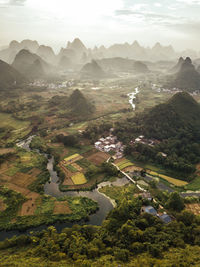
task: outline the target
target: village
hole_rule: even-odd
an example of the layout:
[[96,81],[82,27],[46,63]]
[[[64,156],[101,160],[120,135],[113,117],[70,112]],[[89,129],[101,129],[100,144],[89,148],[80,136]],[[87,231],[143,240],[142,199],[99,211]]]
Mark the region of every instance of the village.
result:
[[46,87],[48,89],[61,89],[70,87],[74,85],[74,81],[73,80],[65,81],[57,83],[48,83],[43,80],[36,80],[34,81],[30,83],[29,82],[29,86],[34,87]]
[[122,142],[118,141],[117,137],[110,134],[110,135],[104,138],[105,137],[101,137],[96,143],[95,141],[95,148],[100,151],[102,152],[106,152],[107,153],[112,151],[114,153],[113,158],[114,159],[119,159],[123,157],[123,154],[125,146],[124,146]]
[[146,138],[142,135],[141,135],[139,136],[135,139],[131,141],[130,140],[130,145],[137,144],[135,143],[140,143],[146,145],[152,146],[152,147],[160,143],[161,142],[155,139],[148,139]]

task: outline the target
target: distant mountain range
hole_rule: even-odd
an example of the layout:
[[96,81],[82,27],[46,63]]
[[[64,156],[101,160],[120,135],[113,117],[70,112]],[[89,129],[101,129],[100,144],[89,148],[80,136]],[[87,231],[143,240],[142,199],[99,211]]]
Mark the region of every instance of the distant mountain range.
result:
[[24,49],[28,50],[32,53],[36,54],[40,57],[47,62],[56,66],[61,62],[70,62],[74,64],[87,63],[93,59],[97,60],[105,58],[110,58],[119,57],[124,58],[133,59],[137,61],[152,61],[154,62],[162,60],[174,60],[181,56],[189,56],[193,58],[198,58],[198,53],[194,51],[190,50],[184,51],[180,53],[176,52],[175,51],[172,46],[163,46],[159,43],[156,43],[152,48],[148,47],[142,47],[136,40],[131,44],[127,43],[121,44],[115,44],[107,48],[105,46],[95,47],[92,49],[86,47],[80,39],[76,38],[72,42],[68,42],[65,48],[61,48],[58,54],[56,55],[51,47],[42,45],[39,45],[37,41],[27,40],[23,40],[22,42],[12,41],[7,48],[0,51],[0,59],[10,64],[12,64],[16,55],[20,50]]

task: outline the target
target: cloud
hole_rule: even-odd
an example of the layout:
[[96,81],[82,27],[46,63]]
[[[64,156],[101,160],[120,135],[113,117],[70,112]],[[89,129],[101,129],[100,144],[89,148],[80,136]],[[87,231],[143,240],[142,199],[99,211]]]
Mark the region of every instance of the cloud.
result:
[[162,14],[154,12],[144,11],[138,11],[123,9],[125,10],[116,10],[115,14],[118,16],[126,17],[127,16],[134,16],[132,17],[138,16],[148,23],[162,26],[164,25],[165,26],[172,24],[176,24],[179,22],[185,22],[186,18],[182,17],[179,17],[166,14]]
[[182,3],[189,5],[200,5],[200,0],[176,0],[177,2]]
[[0,0],[0,6],[7,6],[12,5],[19,6],[23,6],[27,0]]
[[9,3],[11,5],[24,5],[27,0],[10,0]]
[[191,22],[193,21],[188,21],[184,23],[179,23],[172,25],[171,24],[171,28],[175,30],[183,33],[188,36],[196,36],[197,38],[199,37],[200,27],[200,21],[198,21],[194,22],[196,21]]

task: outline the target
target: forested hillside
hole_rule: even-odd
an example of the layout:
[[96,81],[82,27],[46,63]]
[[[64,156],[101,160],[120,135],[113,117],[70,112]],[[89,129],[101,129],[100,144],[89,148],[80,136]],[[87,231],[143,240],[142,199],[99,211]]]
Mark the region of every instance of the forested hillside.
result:
[[[139,198],[135,198],[130,194],[121,198],[118,207],[111,211],[108,217],[100,227],[88,225],[89,226],[75,226],[63,230],[61,234],[57,233],[54,227],[49,227],[47,231],[44,231],[33,236],[22,236],[0,243],[0,248],[1,266],[28,266],[37,266],[68,266],[98,266],[161,266],[161,261],[163,266],[199,266],[200,262],[200,218],[187,211],[176,211],[176,205],[180,206],[181,200],[173,194],[169,197],[165,194],[159,193],[163,204],[177,217],[170,224],[164,224],[158,217],[145,213],[141,213],[141,209],[142,205],[148,205],[149,201]],[[152,204],[156,207],[156,203]]]

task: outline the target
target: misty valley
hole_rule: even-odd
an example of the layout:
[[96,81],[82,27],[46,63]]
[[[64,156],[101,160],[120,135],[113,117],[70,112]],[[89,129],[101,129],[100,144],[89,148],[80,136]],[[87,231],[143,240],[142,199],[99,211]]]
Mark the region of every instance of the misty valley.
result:
[[0,250],[1,266],[170,266],[200,266],[200,260],[200,58],[197,52],[190,50],[178,52],[171,46],[164,46],[159,43],[147,48],[134,41],[133,43],[115,44],[109,47],[101,46],[90,49],[77,37],[56,53],[51,46],[40,45],[33,40],[13,41],[0,51]]

